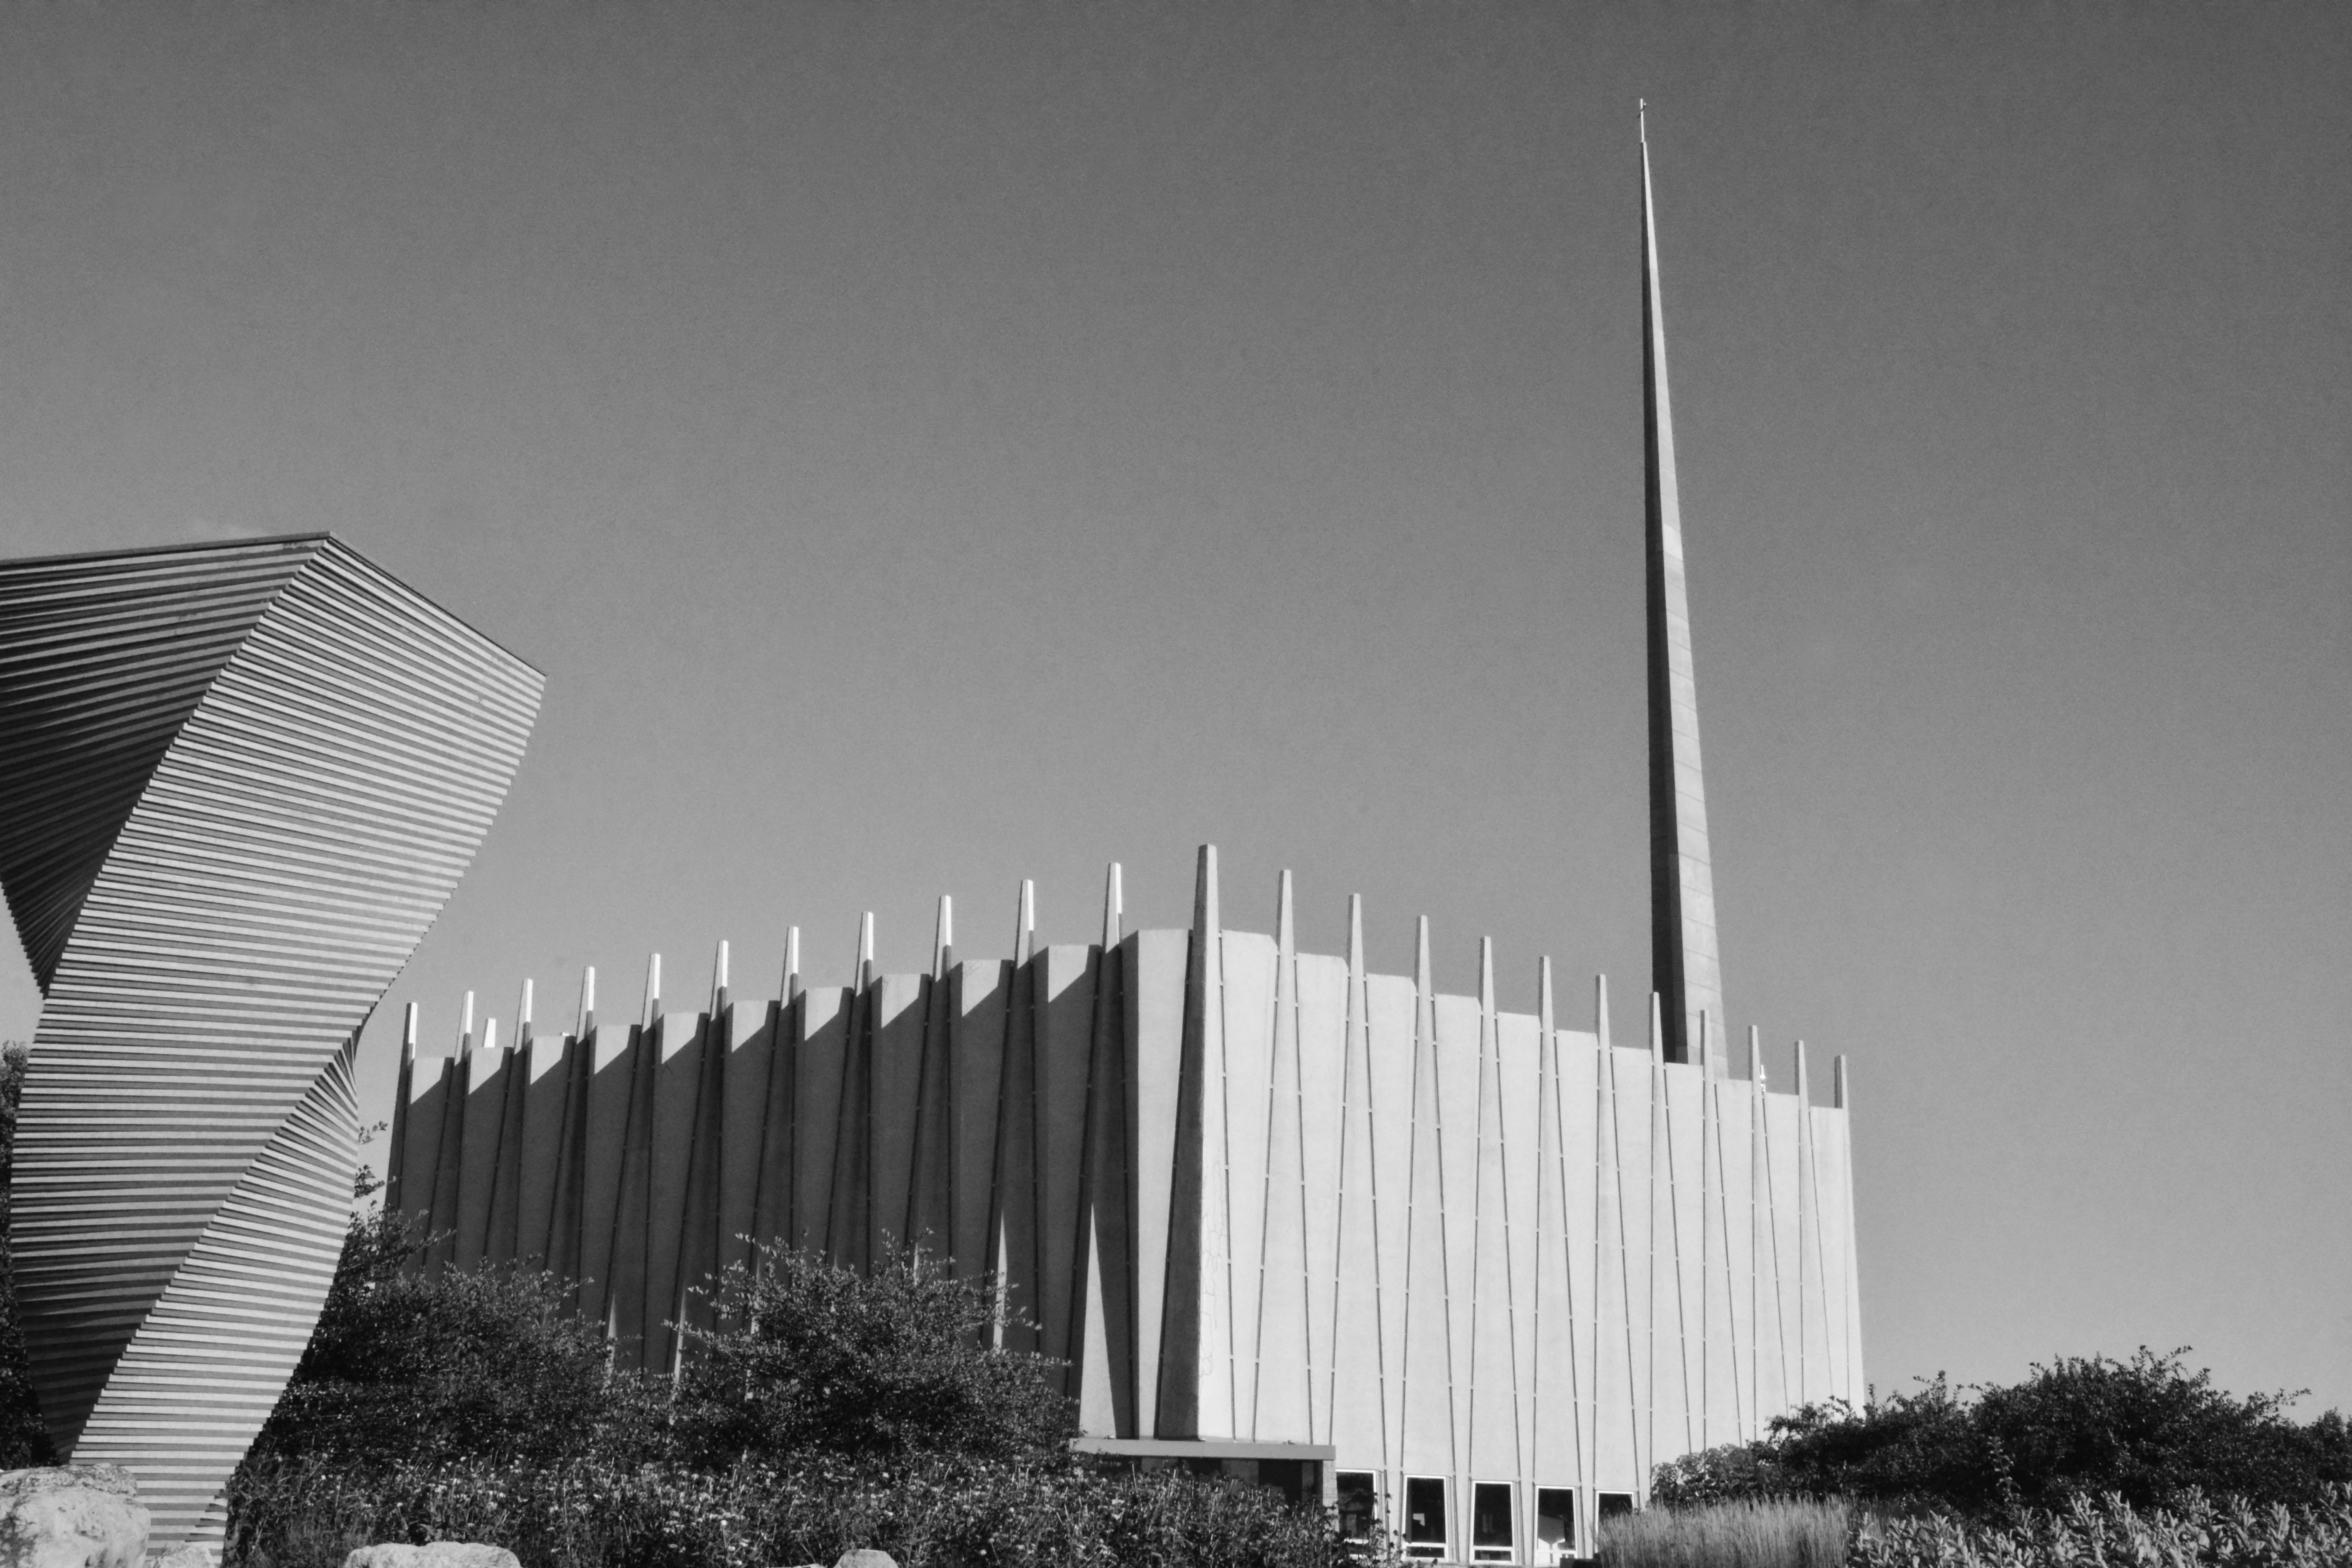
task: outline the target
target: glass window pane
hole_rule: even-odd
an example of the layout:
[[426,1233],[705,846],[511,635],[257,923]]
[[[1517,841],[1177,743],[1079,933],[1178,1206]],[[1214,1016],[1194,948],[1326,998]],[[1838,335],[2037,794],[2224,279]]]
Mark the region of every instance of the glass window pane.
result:
[[1260,1486],[1278,1491],[1292,1504],[1307,1501],[1319,1502],[1319,1474],[1314,1477],[1317,1495],[1310,1496],[1307,1490],[1310,1473],[1318,1469],[1316,1462],[1267,1458],[1256,1461],[1257,1482]]
[[1376,1479],[1372,1472],[1356,1471],[1339,1471],[1337,1477],[1337,1507],[1339,1522],[1343,1539],[1350,1541],[1367,1541],[1377,1525],[1379,1516]]
[[1507,1483],[1475,1483],[1473,1489],[1472,1546],[1474,1559],[1507,1561],[1511,1557],[1513,1542],[1513,1489]]
[[1536,1495],[1536,1519],[1538,1563],[1557,1563],[1568,1561],[1574,1553],[1574,1492],[1570,1489],[1539,1488]]
[[1443,1549],[1447,1540],[1445,1483],[1442,1479],[1415,1477],[1406,1479],[1406,1539],[1410,1548],[1428,1547],[1433,1551],[1414,1551],[1412,1555],[1434,1555]]

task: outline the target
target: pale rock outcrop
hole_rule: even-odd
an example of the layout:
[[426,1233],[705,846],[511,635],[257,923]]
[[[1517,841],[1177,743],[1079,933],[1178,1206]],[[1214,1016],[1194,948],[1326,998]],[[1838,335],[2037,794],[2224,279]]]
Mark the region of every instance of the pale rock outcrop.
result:
[[353,1550],[345,1557],[343,1568],[520,1568],[515,1554],[504,1548],[489,1544],[443,1541],[418,1545],[404,1543],[381,1543]]
[[139,1501],[136,1484],[130,1473],[115,1466],[95,1465],[19,1469],[0,1473],[0,1568],[140,1568],[151,1526],[150,1511]]

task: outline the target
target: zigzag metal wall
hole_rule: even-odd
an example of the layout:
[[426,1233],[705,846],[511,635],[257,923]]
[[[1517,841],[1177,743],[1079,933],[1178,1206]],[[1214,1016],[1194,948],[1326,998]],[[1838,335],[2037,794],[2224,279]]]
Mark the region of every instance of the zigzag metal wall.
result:
[[137,1474],[161,1545],[219,1533],[222,1486],[275,1403],[314,1325],[344,1233],[358,1150],[351,1057],[361,1025],[457,885],[518,767],[542,689],[541,676],[327,535],[0,563],[0,879],[45,999],[19,1114],[13,1190],[16,1291],[34,1378],[53,1437],[77,1461],[121,1463]]
[[1357,910],[1347,957],[1297,952],[1286,876],[1274,938],[1223,929],[1213,850],[1202,850],[1192,930],[1123,931],[1114,868],[1100,943],[1033,948],[1027,894],[1013,961],[955,959],[945,918],[931,974],[874,974],[869,925],[854,986],[803,987],[794,937],[781,998],[732,1001],[721,971],[709,1013],[665,1013],[652,999],[636,1025],[584,1018],[578,1034],[437,1058],[406,1053],[392,1151],[394,1205],[449,1232],[438,1265],[539,1260],[580,1284],[583,1311],[606,1319],[625,1363],[667,1365],[693,1285],[758,1242],[792,1244],[859,1265],[915,1237],[1008,1282],[1038,1327],[1020,1342],[1063,1360],[1088,1435],[1332,1445],[1339,1468],[1376,1472],[1392,1500],[1410,1474],[1453,1484],[1452,1558],[1469,1557],[1462,1523],[1474,1481],[1515,1485],[1524,1556],[1530,1488],[1573,1488],[1583,1535],[1598,1492],[1641,1493],[1654,1461],[1759,1431],[1776,1411],[1864,1389],[1843,1061],[1832,1107],[1811,1106],[1801,1046],[1792,1096],[1664,1060],[1659,1046],[1612,1047],[1603,1006],[1592,1033],[1556,1026],[1547,965],[1535,1016],[1500,1011],[1486,947],[1477,996],[1435,992],[1425,924],[1414,978],[1366,973]]

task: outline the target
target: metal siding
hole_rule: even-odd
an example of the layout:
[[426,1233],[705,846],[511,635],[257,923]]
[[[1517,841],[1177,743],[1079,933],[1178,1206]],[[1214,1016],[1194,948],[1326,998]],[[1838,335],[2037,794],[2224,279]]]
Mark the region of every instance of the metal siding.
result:
[[[143,1479],[164,1545],[195,1531],[299,1355],[341,1238],[356,1134],[342,1052],[462,875],[518,767],[541,690],[538,674],[331,540],[321,538],[0,565],[0,705],[10,763],[0,873],[47,998],[20,1115],[15,1185],[17,1279],[27,1347],[52,1434],[79,1458],[120,1454]],[[248,1300],[237,1314],[206,1317],[225,1280]],[[187,1376],[219,1391],[200,1400],[162,1392]]]

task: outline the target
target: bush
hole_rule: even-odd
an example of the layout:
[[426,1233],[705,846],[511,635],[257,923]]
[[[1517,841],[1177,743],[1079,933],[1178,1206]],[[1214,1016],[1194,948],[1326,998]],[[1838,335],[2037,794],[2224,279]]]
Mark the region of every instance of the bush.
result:
[[1845,1561],[1851,1530],[1851,1510],[1841,1500],[1783,1500],[1722,1503],[1685,1509],[1654,1509],[1612,1519],[1601,1525],[1597,1559],[1603,1568],[1836,1568]]
[[2261,1393],[2240,1399],[2212,1386],[2209,1372],[2185,1372],[2179,1352],[2160,1357],[2144,1348],[2126,1363],[2098,1357],[2059,1360],[2013,1387],[1985,1389],[1972,1409],[1973,1423],[1988,1446],[2008,1458],[2020,1499],[2030,1507],[2059,1508],[2079,1496],[2115,1493],[2139,1509],[2159,1505],[2194,1490],[2211,1496],[2235,1495],[2257,1502],[2318,1502],[2330,1483],[2352,1483],[2352,1435],[2336,1411],[2301,1426],[2285,1415],[2294,1395]]
[[2012,1386],[1982,1388],[1964,1401],[1942,1380],[1855,1411],[1842,1405],[1810,1406],[1773,1422],[1771,1434],[1759,1442],[1708,1450],[1657,1467],[1652,1497],[1669,1506],[1755,1498],[1844,1496],[1887,1505],[1942,1507],[1974,1515],[2067,1507],[2075,1498],[2115,1495],[2138,1509],[2161,1506],[2189,1494],[2242,1496],[2257,1504],[2317,1502],[2328,1486],[2352,1483],[2352,1433],[2335,1411],[2302,1425],[2286,1416],[2292,1395],[2262,1393],[2241,1399],[2213,1387],[2208,1372],[2188,1372],[2179,1352],[2160,1356],[2144,1348],[2127,1361],[2064,1357]]
[[2000,1496],[2010,1482],[2000,1457],[1990,1451],[1971,1425],[1969,1408],[1941,1377],[1914,1393],[1891,1396],[1857,1412],[1839,1402],[1805,1407],[1771,1420],[1769,1435],[1760,1441],[1710,1448],[1660,1464],[1653,1475],[1652,1501],[1670,1509],[1765,1499],[1853,1497],[1886,1502],[1932,1499],[1968,1508]]
[[709,1468],[745,1459],[840,1461],[890,1468],[950,1453],[978,1461],[1034,1459],[1059,1450],[1075,1429],[1074,1412],[1060,1390],[1060,1363],[990,1347],[1003,1320],[992,1294],[975,1281],[957,1279],[919,1251],[877,1265],[870,1277],[831,1267],[804,1253],[779,1248],[726,1270],[716,1292],[719,1321],[738,1326],[691,1334],[671,1419],[677,1456]]
[[2352,1489],[2329,1486],[2313,1504],[2257,1507],[2240,1499],[2218,1505],[2192,1492],[2175,1510],[2141,1511],[2118,1498],[2074,1498],[2063,1510],[2026,1510],[2012,1521],[1973,1523],[1942,1514],[1864,1521],[1851,1559],[1857,1568],[2074,1568],[2081,1564],[2147,1564],[2172,1568],[2314,1568],[2352,1563]]
[[467,1462],[436,1466],[407,1464],[364,1471],[319,1462],[242,1469],[231,1502],[235,1516],[272,1521],[272,1528],[239,1535],[234,1555],[265,1552],[277,1568],[333,1568],[351,1547],[378,1541],[476,1540],[505,1544],[530,1568],[758,1568],[770,1563],[829,1563],[854,1546],[885,1549],[906,1568],[984,1563],[1009,1568],[1337,1568],[1351,1560],[1330,1522],[1255,1489],[1231,1489],[1181,1475],[1117,1476],[1063,1460],[1028,1465],[938,1460],[909,1471],[828,1467],[781,1468],[747,1462],[719,1471],[583,1458],[549,1464]]
[[678,1384],[608,1374],[602,1334],[565,1316],[553,1281],[511,1269],[423,1277],[400,1272],[424,1241],[397,1220],[375,1215],[354,1222],[321,1322],[280,1406],[231,1485],[229,1560],[287,1568],[334,1568],[352,1546],[387,1540],[474,1539],[509,1546],[529,1568],[741,1568],[834,1560],[851,1546],[882,1547],[907,1567],[976,1563],[1334,1568],[1349,1559],[1330,1520],[1266,1492],[1174,1475],[1111,1475],[1067,1453],[1070,1415],[1055,1363],[991,1348],[1000,1314],[990,1294],[912,1255],[863,1276],[786,1251],[723,1276],[716,1293],[721,1330],[697,1331]]
[[565,1291],[552,1277],[509,1268],[445,1272],[433,1277],[400,1272],[427,1240],[402,1216],[377,1213],[354,1218],[317,1328],[280,1400],[252,1450],[254,1463],[305,1458],[362,1466],[465,1459],[551,1459],[584,1452],[638,1457],[656,1440],[662,1414],[658,1392],[644,1379],[610,1373],[607,1346],[598,1327],[564,1315]]

